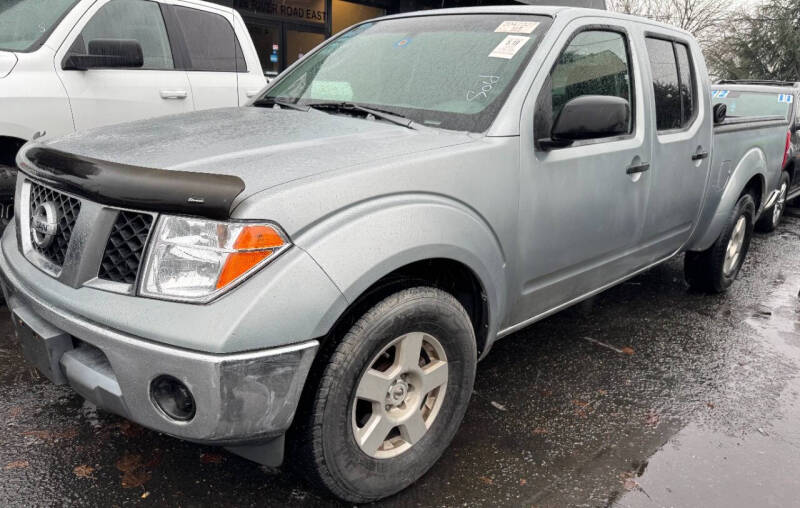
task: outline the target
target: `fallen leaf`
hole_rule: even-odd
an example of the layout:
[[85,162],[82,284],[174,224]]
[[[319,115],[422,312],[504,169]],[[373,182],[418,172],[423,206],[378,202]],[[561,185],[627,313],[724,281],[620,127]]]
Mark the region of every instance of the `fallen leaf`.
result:
[[23,469],[28,467],[29,466],[29,462],[25,460],[21,460],[19,461],[14,461],[9,463],[5,465],[4,470],[8,470]]
[[607,390],[602,389],[598,389],[597,392],[598,394],[604,396],[608,394]]
[[660,420],[660,416],[654,411],[650,411],[646,417],[646,421],[647,425],[653,426],[657,426]]
[[94,468],[88,465],[78,465],[73,470],[74,474],[79,478],[92,478],[92,473],[94,472]]
[[219,454],[209,453],[202,453],[200,457],[201,463],[206,464],[217,464],[223,462],[223,456]]
[[527,480],[523,478],[519,480],[519,485],[522,486],[526,485],[527,484]]
[[575,406],[582,408],[584,408],[588,406],[589,404],[589,402],[573,399],[572,402]]
[[711,409],[714,409],[715,408],[715,404],[712,402],[707,402],[707,406]]
[[627,355],[633,355],[635,351],[634,350],[634,349],[628,346],[624,346],[626,347],[621,348],[621,352]]
[[635,489],[638,485],[636,481],[631,478],[628,478],[623,481],[623,487],[626,491],[630,491]]
[[11,408],[8,412],[8,416],[13,419],[15,419],[21,415],[22,413],[22,407],[18,406],[16,406]]
[[151,473],[146,470],[140,455],[132,454],[126,454],[117,461],[115,465],[117,469],[123,473],[121,484],[123,488],[133,488],[143,486],[151,477]]
[[479,479],[481,482],[487,485],[491,485],[493,484],[493,480],[491,478],[483,476],[479,477]]
[[534,429],[533,429],[532,433],[535,435],[543,435],[548,434],[548,430],[542,427],[538,427]]
[[149,491],[145,491],[141,496],[142,499],[146,499],[150,495]]
[[142,466],[141,456],[134,454],[127,454],[118,459],[115,466],[118,470],[122,472],[126,472],[131,471]]
[[137,470],[125,472],[122,477],[121,484],[123,488],[133,488],[142,487],[151,477],[151,473],[142,469],[137,469]]

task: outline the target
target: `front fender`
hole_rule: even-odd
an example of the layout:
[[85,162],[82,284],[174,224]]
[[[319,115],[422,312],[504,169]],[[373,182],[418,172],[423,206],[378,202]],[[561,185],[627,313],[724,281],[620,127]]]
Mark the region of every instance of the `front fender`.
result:
[[295,244],[309,253],[328,275],[350,303],[354,302],[362,293],[383,277],[408,264],[428,259],[441,258],[457,261],[469,267],[479,279],[487,296],[489,312],[488,339],[492,342],[506,307],[505,256],[500,242],[487,222],[474,210],[464,204],[438,195],[428,194],[403,194],[383,197],[360,203],[342,210],[307,230],[294,240]]
[[767,166],[767,157],[760,148],[751,148],[740,160],[728,177],[730,165],[727,161],[723,161],[711,182],[722,182],[722,185],[710,185],[697,228],[690,241],[686,250],[697,251],[709,249],[719,236],[728,218],[731,211],[749,182],[755,177],[760,178],[762,193],[760,200],[761,204],[765,202],[769,189],[766,182]]

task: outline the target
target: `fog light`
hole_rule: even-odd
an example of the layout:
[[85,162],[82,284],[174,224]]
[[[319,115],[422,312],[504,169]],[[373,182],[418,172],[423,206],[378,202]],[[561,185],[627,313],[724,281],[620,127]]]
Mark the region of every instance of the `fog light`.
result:
[[194,399],[189,389],[179,380],[171,376],[165,375],[161,375],[152,381],[150,390],[153,403],[170,418],[180,421],[189,421],[195,416],[196,408]]

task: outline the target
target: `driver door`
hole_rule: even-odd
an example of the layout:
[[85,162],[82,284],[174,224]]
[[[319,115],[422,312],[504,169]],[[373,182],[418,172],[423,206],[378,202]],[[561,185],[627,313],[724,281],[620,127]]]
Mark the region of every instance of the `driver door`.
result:
[[[56,53],[56,69],[68,95],[72,110],[75,128],[79,130],[163,115],[193,111],[193,101],[186,71],[175,69],[172,50],[159,3],[147,0],[111,0],[106,2],[99,2],[88,12],[88,22],[79,23],[64,46]],[[138,41],[142,48],[145,65],[141,68],[120,68],[77,70],[63,70],[63,59],[70,53],[85,54],[89,41],[95,39],[121,39]]]
[[[551,72],[537,77],[526,101],[522,118],[519,221],[519,252],[522,277],[519,302],[512,312],[512,323],[520,324],[598,290],[641,267],[643,262],[637,254],[644,224],[651,180],[648,168],[651,155],[650,127],[642,104],[646,104],[636,46],[630,35],[635,27],[607,19],[582,21],[564,32],[543,67]],[[577,141],[563,148],[542,147],[538,140],[549,137],[554,122],[564,105],[570,100],[585,95],[607,95],[623,98],[629,102],[628,133],[615,137]]]

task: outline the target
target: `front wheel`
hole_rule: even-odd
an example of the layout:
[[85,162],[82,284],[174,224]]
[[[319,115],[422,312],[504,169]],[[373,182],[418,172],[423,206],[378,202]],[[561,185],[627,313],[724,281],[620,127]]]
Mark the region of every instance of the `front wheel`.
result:
[[314,482],[342,500],[355,503],[369,502],[394,494],[416,481],[436,462],[452,440],[465,413],[473,388],[477,359],[476,341],[471,321],[465,310],[453,296],[438,289],[419,287],[401,291],[380,302],[355,323],[334,351],[321,379],[311,412],[303,426],[305,436],[301,435],[301,460],[310,470]]
[[729,288],[738,274],[748,252],[753,229],[753,224],[755,212],[755,204],[751,194],[745,194],[739,198],[719,236],[710,248],[701,252],[687,252],[684,261],[684,271],[686,280],[692,288],[706,292],[715,293],[723,292]]
[[755,226],[756,231],[765,233],[772,232],[779,225],[786,207],[787,201],[787,197],[790,184],[790,179],[788,173],[783,170],[779,184],[779,194],[777,199],[774,204],[770,208],[763,211],[762,215],[757,222]]

